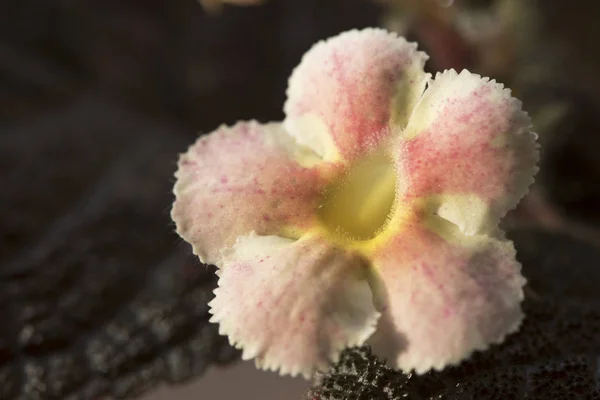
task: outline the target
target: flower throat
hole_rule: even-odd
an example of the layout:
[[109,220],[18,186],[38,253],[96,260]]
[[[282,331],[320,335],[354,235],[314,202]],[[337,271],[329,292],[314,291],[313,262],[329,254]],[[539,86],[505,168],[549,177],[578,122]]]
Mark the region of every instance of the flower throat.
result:
[[374,238],[384,227],[390,214],[394,203],[396,190],[396,172],[390,158],[380,153],[375,153],[359,161],[325,190],[322,197],[318,212],[321,219],[328,231],[345,239],[366,240]]

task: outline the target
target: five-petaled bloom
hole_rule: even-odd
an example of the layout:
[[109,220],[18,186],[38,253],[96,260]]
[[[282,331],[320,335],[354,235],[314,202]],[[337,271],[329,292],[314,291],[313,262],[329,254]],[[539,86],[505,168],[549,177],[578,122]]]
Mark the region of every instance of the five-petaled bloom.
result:
[[343,348],[367,343],[393,367],[420,373],[460,362],[476,350],[483,350],[518,329],[523,317],[520,306],[525,282],[513,247],[496,225],[518,202],[533,181],[538,154],[535,135],[530,130],[530,121],[520,104],[502,85],[466,71],[438,73],[433,81],[423,69],[427,56],[403,38],[379,29],[352,30],[313,46],[290,77],[283,123],[240,122],[200,138],[180,159],[172,215],[180,235],[190,244],[203,262],[218,265],[219,286],[210,305],[213,319],[233,345],[243,349],[243,359],[255,358],[259,367],[307,377],[337,360]]

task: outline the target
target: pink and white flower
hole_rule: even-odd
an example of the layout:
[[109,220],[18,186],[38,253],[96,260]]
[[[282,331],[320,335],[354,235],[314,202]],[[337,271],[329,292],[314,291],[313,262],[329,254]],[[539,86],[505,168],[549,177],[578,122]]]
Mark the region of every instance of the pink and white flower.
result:
[[234,346],[243,349],[243,359],[255,359],[259,367],[307,377],[336,361],[344,348],[367,343],[394,368],[420,373],[458,363],[476,350],[483,350],[517,330],[523,318],[521,307],[524,282],[513,246],[497,227],[499,221],[526,193],[536,171],[537,147],[526,112],[502,85],[468,72],[444,71],[433,79],[422,69],[428,57],[402,38],[378,28],[346,32],[312,47],[290,78],[283,123],[240,122],[231,127],[224,126],[201,138],[180,158],[172,214],[177,230],[203,262],[218,265],[219,286],[210,304],[213,319]]

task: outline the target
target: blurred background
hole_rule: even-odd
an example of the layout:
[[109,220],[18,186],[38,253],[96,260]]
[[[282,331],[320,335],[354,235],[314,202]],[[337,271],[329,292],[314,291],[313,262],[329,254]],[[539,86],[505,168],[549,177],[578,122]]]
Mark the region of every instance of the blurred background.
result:
[[251,363],[238,361],[239,356],[208,322],[207,306],[215,284],[212,267],[199,264],[175,233],[169,214],[176,157],[199,135],[243,119],[282,120],[287,79],[304,52],[315,42],[351,28],[382,26],[405,35],[430,54],[429,72],[465,68],[507,84],[531,115],[543,146],[540,175],[530,194],[503,222],[508,230],[534,226],[551,232],[560,232],[600,247],[600,55],[598,51],[600,7],[596,1],[518,0],[266,0],[254,5],[221,4],[218,0],[199,3],[194,0],[3,0],[0,4],[0,321],[0,399],[87,399],[136,397],[147,399],[300,399],[310,384],[255,370]]

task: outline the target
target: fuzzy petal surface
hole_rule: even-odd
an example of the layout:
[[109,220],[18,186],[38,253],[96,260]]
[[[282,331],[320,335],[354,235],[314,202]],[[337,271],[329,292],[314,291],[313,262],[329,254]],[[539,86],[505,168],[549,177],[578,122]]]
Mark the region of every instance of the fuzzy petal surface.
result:
[[521,109],[521,102],[511,96],[510,91],[498,83],[465,71],[459,74],[451,70],[438,74],[417,105],[395,153],[397,167],[401,182],[400,195],[405,201],[416,198],[427,198],[429,210],[456,224],[464,233],[469,235],[492,231],[503,216],[526,194],[536,172],[538,156],[535,134],[530,131],[530,119]]
[[416,44],[409,43],[403,38],[383,29],[370,29],[349,31],[317,44],[305,54],[300,64],[294,71],[289,81],[288,98],[284,108],[286,115],[286,127],[299,142],[312,148],[327,160],[350,160],[363,154],[395,131],[404,127],[416,102],[421,95],[429,78],[423,68],[427,55],[416,50]]
[[255,122],[241,122],[232,127],[222,126],[213,133],[203,136],[180,157],[174,191],[176,198],[172,211],[172,217],[176,224],[178,233],[193,246],[195,252],[204,263],[217,264],[220,259],[220,252],[234,244],[237,237],[255,231],[260,234],[298,236],[313,223],[316,203],[325,181],[322,175],[322,165],[314,165],[320,159],[312,152],[296,145],[295,141],[284,132],[280,124],[261,125]]
[[231,344],[243,349],[243,359],[256,358],[256,365],[263,369],[278,370],[281,374],[302,375],[309,379],[316,370],[327,369],[331,361],[336,361],[344,348],[364,343],[374,332],[379,314],[373,305],[372,292],[366,279],[367,265],[359,255],[331,246],[322,239],[314,237],[294,241],[280,237],[251,235],[239,238],[232,251],[225,258],[222,268],[219,272],[219,286],[215,291],[216,296],[210,304],[213,317],[210,321],[220,323],[220,333],[228,336]]
[[520,304],[523,298],[523,287],[525,281],[520,272],[520,265],[515,258],[515,251],[511,242],[484,236],[465,236],[452,224],[438,217],[424,223],[420,221],[406,223],[403,230],[377,249],[373,255],[373,263],[378,273],[377,292],[378,306],[382,313],[378,329],[371,339],[371,344],[375,353],[388,360],[389,365],[407,372],[413,370],[420,373],[456,364],[470,356],[473,351],[487,349],[491,344],[503,341],[506,335],[517,330],[523,318]]

